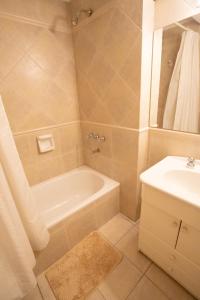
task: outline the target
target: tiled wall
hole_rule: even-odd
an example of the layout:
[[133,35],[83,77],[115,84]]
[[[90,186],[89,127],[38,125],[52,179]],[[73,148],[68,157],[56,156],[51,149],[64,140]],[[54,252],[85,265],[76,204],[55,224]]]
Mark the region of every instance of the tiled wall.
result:
[[25,22],[30,22],[30,20],[36,22],[36,21],[43,25],[46,25],[47,27],[52,24],[65,29],[68,22],[68,12],[65,2],[58,0],[28,0],[30,1],[24,0],[0,0],[0,15],[15,17],[14,18],[23,20]]
[[[55,0],[42,1],[38,0],[26,1],[17,1],[17,5],[13,5],[13,1],[0,1],[0,56],[2,62],[0,66],[0,91],[9,120],[24,167],[30,183],[33,184],[62,173],[70,169],[78,166],[82,163],[79,112],[77,94],[75,69],[72,40],[70,19],[67,5],[61,1]],[[36,142],[36,136],[46,133],[53,133],[56,147],[55,151],[44,154],[39,154]],[[64,24],[63,29],[61,24]]]
[[150,166],[154,164],[165,157],[169,155],[186,156],[192,156],[199,159],[200,147],[200,135],[173,131],[160,129],[150,129],[149,136],[149,150],[148,165]]
[[[121,185],[121,211],[131,218],[135,219],[137,214],[138,202],[138,147],[142,140],[142,133],[140,138],[139,126],[140,102],[141,53],[142,23],[142,0],[126,0],[122,1],[114,0],[105,1],[99,0],[94,1],[82,0],[72,0],[72,14],[75,14],[79,9],[91,7],[94,11],[94,15],[88,19],[82,16],[78,26],[73,31],[76,63],[78,75],[78,86],[81,120],[84,148],[84,157],[86,164],[99,171],[119,181]],[[98,143],[92,140],[88,140],[87,136],[89,132],[94,132],[106,137],[106,143]],[[100,149],[100,153],[92,153],[98,146]]]

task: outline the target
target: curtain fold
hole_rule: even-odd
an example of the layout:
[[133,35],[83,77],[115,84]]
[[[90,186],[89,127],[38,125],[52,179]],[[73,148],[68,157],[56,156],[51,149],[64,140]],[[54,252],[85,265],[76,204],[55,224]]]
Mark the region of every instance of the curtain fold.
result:
[[25,174],[23,168],[14,140],[4,108],[3,104],[0,98],[0,160],[12,194],[14,201],[26,232],[30,241],[31,245],[33,249],[38,251],[43,249],[47,244],[49,240],[49,234],[47,229],[42,220],[40,215],[37,210],[36,204],[33,197],[30,187]]
[[0,299],[5,300],[16,300],[20,299],[30,292],[36,286],[36,280],[32,270],[35,264],[35,258],[30,243],[26,234],[20,218],[11,193],[1,163],[0,165]]
[[181,45],[178,53],[169,88],[166,103],[164,114],[163,123],[163,128],[167,129],[171,129],[195,133],[199,132],[199,124],[200,102],[200,61],[199,57],[200,53],[200,44],[199,33],[191,31],[185,31],[182,35]]

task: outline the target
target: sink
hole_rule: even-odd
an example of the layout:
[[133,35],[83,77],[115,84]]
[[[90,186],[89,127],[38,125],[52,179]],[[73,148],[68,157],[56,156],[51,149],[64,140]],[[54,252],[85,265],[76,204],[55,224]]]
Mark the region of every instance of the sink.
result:
[[141,174],[140,178],[142,182],[150,186],[173,196],[181,200],[191,204],[195,206],[200,207],[200,161],[196,160],[196,164],[194,168],[190,169],[191,168],[186,167],[187,161],[186,157],[173,156],[169,156],[164,159],[153,166]]

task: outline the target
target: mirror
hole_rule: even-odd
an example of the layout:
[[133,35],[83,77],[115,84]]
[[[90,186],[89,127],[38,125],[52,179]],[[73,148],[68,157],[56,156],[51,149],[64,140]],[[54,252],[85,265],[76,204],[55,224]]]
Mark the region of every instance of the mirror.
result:
[[172,130],[194,133],[200,133],[200,15],[197,15],[170,25],[155,31],[154,35],[153,56],[152,73],[151,100],[150,121],[150,127],[154,127]]

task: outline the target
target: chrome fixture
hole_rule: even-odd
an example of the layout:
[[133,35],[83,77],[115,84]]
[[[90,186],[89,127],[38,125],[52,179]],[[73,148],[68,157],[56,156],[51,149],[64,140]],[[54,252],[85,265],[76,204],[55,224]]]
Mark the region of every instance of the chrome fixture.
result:
[[187,161],[186,167],[190,168],[194,168],[195,166],[195,159],[193,157],[189,157],[188,156]]
[[93,10],[90,8],[88,9],[83,9],[79,11],[75,14],[76,15],[72,17],[72,24],[73,26],[77,26],[77,25],[79,21],[79,19],[82,13],[83,13],[88,17],[89,17],[93,14]]
[[105,142],[106,139],[105,136],[100,136],[97,134],[92,132],[88,134],[88,139],[92,139],[96,140],[100,142]]

